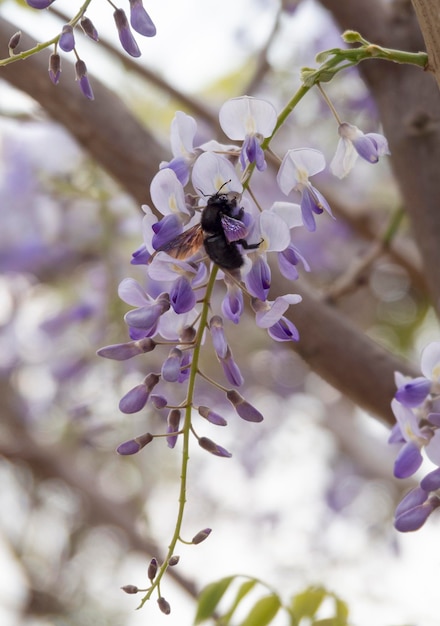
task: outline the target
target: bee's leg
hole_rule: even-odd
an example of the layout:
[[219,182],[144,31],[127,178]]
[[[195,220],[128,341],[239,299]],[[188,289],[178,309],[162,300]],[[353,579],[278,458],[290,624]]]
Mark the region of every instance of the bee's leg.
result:
[[262,240],[258,243],[251,244],[249,243],[244,239],[241,239],[235,242],[238,243],[245,249],[249,250],[253,249],[257,249],[261,244],[264,240],[265,239],[260,239]]

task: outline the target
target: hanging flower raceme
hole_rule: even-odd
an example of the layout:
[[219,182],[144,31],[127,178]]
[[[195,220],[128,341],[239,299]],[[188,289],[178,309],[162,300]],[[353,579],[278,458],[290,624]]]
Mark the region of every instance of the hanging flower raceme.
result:
[[[221,459],[231,458],[231,452],[209,436],[197,431],[228,426],[230,415],[257,426],[263,419],[262,413],[238,391],[246,383],[239,364],[239,347],[228,342],[228,324],[242,324],[247,299],[254,311],[256,325],[277,342],[299,341],[299,332],[288,314],[289,306],[301,303],[300,295],[290,293],[271,299],[271,252],[278,262],[281,273],[289,279],[298,279],[298,266],[310,269],[294,243],[295,229],[305,224],[310,231],[315,229],[314,215],[330,209],[325,200],[307,179],[325,167],[324,158],[318,151],[305,149],[288,151],[278,174],[279,185],[287,195],[293,188],[302,195],[301,205],[278,201],[264,208],[248,189],[254,167],[262,172],[267,169],[262,142],[273,133],[277,120],[274,108],[265,101],[245,97],[226,102],[220,113],[222,127],[231,138],[243,142],[241,149],[211,140],[195,148],[196,124],[194,119],[181,112],[176,113],[171,129],[172,159],[161,164],[150,185],[151,207],[145,205],[142,226],[143,243],[133,254],[132,263],[145,272],[143,279],[125,278],[119,286],[119,295],[131,308],[124,316],[130,340],[101,348],[97,353],[104,358],[122,361],[148,354],[150,364],[146,373],[120,400],[119,409],[125,414],[159,412],[164,424],[154,433],[148,431],[120,444],[116,451],[123,456],[136,454],[153,441],[165,441],[169,448],[177,450],[182,442],[182,480],[186,481],[189,443],[195,440],[201,449]],[[162,576],[156,563],[149,574],[151,589]],[[218,364],[218,377],[205,373],[203,363]],[[198,544],[209,535],[206,529],[195,536],[191,543]],[[174,555],[169,554],[161,569],[170,566]],[[127,592],[137,593],[139,587],[127,585]],[[132,9],[139,9],[139,3],[131,2]],[[159,597],[167,611],[170,607]],[[210,403],[209,388],[214,396]],[[197,400],[200,392],[203,402]]]
[[[423,450],[433,464],[440,466],[440,342],[435,342],[428,345],[421,354],[421,369],[424,376],[410,379],[396,372],[396,383],[398,388],[391,406],[397,422],[391,432],[389,443],[400,446],[394,468],[394,475],[399,478],[406,478],[413,475],[423,464]],[[425,475],[418,487],[406,495],[397,507],[395,514],[395,527],[404,532],[419,529],[429,516],[440,504],[440,467]]]

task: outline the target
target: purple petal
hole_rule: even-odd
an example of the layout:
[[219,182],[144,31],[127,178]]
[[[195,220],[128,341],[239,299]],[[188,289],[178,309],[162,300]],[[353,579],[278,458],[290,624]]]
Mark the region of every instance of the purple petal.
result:
[[174,347],[170,352],[169,357],[165,361],[162,366],[161,371],[163,379],[168,382],[175,382],[179,379],[181,365],[183,357],[182,351]]
[[221,306],[223,315],[234,323],[238,324],[244,309],[243,295],[242,291],[234,286],[229,286],[228,284],[228,289],[224,299]]
[[43,9],[48,7],[56,0],[26,0],[26,3],[31,7],[37,9]]
[[146,385],[143,383],[133,388],[126,394],[121,399],[119,403],[119,407],[120,411],[124,413],[129,414],[135,413],[143,409],[146,404],[148,400],[149,392]]
[[422,480],[420,484],[421,488],[427,492],[434,491],[440,488],[440,468],[437,468],[426,475]]
[[130,0],[130,23],[134,30],[140,34],[147,37],[151,37],[156,35],[156,28],[153,22],[143,6],[142,0]]
[[412,441],[408,441],[401,449],[395,461],[394,468],[394,476],[397,478],[406,478],[413,475],[419,468],[422,463],[423,458],[417,445]]
[[225,418],[217,413],[213,411],[208,407],[204,406],[199,406],[198,411],[201,416],[208,420],[211,424],[222,426],[226,426],[227,422]]
[[224,332],[223,327],[223,322],[220,316],[213,316],[210,321],[209,326],[213,343],[214,349],[217,355],[220,359],[225,357],[227,353],[228,346]]
[[431,388],[431,381],[430,381],[424,377],[418,377],[399,387],[394,397],[403,405],[410,408],[419,406],[426,398],[430,392]]
[[228,381],[233,385],[238,387],[242,385],[244,381],[238,366],[234,360],[230,351],[228,350],[227,357],[219,360],[223,368],[223,370]]
[[175,312],[179,314],[185,313],[193,309],[196,303],[196,296],[188,279],[184,276],[180,276],[173,285],[170,291],[170,303]]
[[299,341],[299,333],[295,325],[289,320],[283,316],[277,323],[270,327],[267,331],[270,337],[276,341],[282,342],[289,341]]
[[87,75],[87,71],[86,64],[80,59],[76,61],[75,65],[76,79],[79,83],[80,88],[84,95],[90,100],[94,100],[94,95]]
[[62,29],[62,33],[59,40],[59,46],[63,51],[68,52],[72,51],[75,46],[75,40],[73,32],[73,27],[69,24],[65,24]]
[[261,301],[266,301],[271,282],[271,271],[266,259],[262,256],[258,256],[254,262],[250,271],[247,275],[245,279],[246,286],[250,293]]

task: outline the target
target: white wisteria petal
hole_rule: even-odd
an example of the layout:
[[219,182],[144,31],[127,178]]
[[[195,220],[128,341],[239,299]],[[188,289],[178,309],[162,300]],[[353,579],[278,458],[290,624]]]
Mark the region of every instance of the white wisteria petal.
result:
[[341,137],[338,142],[336,152],[330,164],[330,171],[336,176],[341,179],[347,175],[353,167],[358,157],[358,154],[350,140]]
[[279,201],[274,202],[269,211],[279,216],[285,221],[289,228],[298,227],[303,225],[301,209],[300,205],[296,203],[287,202]]
[[151,301],[146,295],[145,291],[137,281],[131,278],[126,278],[122,280],[118,287],[118,294],[121,299],[128,304],[132,306],[139,307],[145,306],[147,304]]
[[284,157],[278,172],[277,177],[278,184],[281,190],[287,195],[298,185],[307,185],[309,177],[321,171],[325,168],[325,158],[321,151],[309,148],[302,148],[289,150]]
[[424,348],[421,358],[421,371],[425,377],[431,380],[440,380],[440,342],[432,342]]
[[266,251],[282,251],[289,245],[291,240],[289,227],[288,226],[282,217],[270,211],[263,211],[260,216],[260,228],[261,234],[267,244]]
[[186,156],[193,153],[194,146],[193,145],[195,136],[197,129],[197,124],[195,119],[181,111],[177,111],[175,116],[171,124],[170,140],[173,157]]
[[181,213],[190,214],[186,206],[184,190],[182,185],[173,170],[166,168],[159,170],[152,180],[150,187],[150,191],[151,197],[155,206],[164,216],[172,213]]
[[231,99],[224,103],[219,112],[219,118],[220,124],[223,130],[228,137],[234,140],[242,140],[249,135],[259,134],[265,137],[270,136],[274,130],[277,120],[276,110],[270,102],[263,100],[247,96]]
[[209,152],[205,152],[198,157],[194,164],[192,172],[192,181],[194,188],[200,192],[203,196],[210,196],[216,193],[221,189],[222,193],[227,193],[230,191],[235,191],[241,193],[243,188],[234,168],[230,161],[223,157],[214,153]]

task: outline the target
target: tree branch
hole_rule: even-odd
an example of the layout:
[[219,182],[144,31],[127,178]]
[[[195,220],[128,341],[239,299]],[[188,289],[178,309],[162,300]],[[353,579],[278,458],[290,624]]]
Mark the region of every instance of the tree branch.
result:
[[[438,206],[440,195],[440,177],[437,172],[440,159],[440,95],[433,76],[416,68],[389,63],[372,61],[362,63],[359,69],[377,102],[383,127],[391,149],[391,162],[396,179],[401,191],[404,204],[410,218],[414,236],[422,257],[426,279],[434,308],[440,313],[440,281],[438,275],[440,264],[440,213]],[[347,2],[336,0],[321,0],[321,4],[330,10],[342,29],[358,30],[365,37],[373,42],[393,48],[417,51],[423,50],[423,41],[411,4],[401,2],[390,5],[383,3],[359,0]]]

